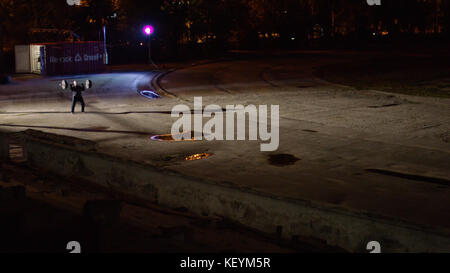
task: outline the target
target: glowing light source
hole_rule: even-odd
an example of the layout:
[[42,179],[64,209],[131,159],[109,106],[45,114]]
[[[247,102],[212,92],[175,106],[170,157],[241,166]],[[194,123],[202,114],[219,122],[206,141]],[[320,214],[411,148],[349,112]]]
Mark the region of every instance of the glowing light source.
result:
[[80,6],[81,4],[81,0],[66,0],[67,4],[71,6],[75,6],[73,5]]
[[153,26],[149,25],[148,25],[144,27],[143,32],[147,35],[151,35],[154,31],[154,30]]
[[196,154],[185,157],[185,161],[190,161],[199,160],[207,158],[211,156],[211,154],[206,153],[202,153],[200,154]]

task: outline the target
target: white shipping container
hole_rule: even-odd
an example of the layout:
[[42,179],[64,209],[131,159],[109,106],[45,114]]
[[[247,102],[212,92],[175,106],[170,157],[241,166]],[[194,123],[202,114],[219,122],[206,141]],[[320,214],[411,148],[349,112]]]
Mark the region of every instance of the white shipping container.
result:
[[42,73],[41,68],[41,48],[44,45],[37,45],[34,44],[30,45],[15,45],[15,55],[16,73],[35,73],[40,74]]
[[30,46],[28,45],[16,45],[15,48],[15,59],[16,73],[31,73],[30,58]]

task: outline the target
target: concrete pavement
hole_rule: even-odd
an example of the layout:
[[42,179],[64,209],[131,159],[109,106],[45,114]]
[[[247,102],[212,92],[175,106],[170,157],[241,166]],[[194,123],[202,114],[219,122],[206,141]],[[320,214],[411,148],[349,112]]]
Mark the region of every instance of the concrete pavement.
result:
[[[218,175],[226,173],[226,178],[236,184],[292,198],[298,198],[336,204],[402,218],[421,223],[449,226],[448,217],[450,205],[448,198],[449,156],[448,133],[449,129],[448,100],[397,95],[368,90],[358,91],[324,82],[311,76],[311,64],[320,65],[311,60],[303,65],[300,60],[289,60],[268,69],[267,61],[222,63],[178,71],[168,75],[161,80],[161,86],[185,101],[191,100],[193,95],[203,94],[204,104],[215,103],[223,106],[227,104],[280,104],[281,125],[280,148],[277,153],[292,154],[301,160],[294,165],[280,167],[268,165],[267,154],[259,153],[257,143],[241,142],[216,142],[212,144],[203,143],[203,151],[212,152],[216,155],[207,161],[211,162],[205,169],[206,162],[193,162],[179,166],[168,166],[168,168],[216,180]],[[442,184],[428,183],[433,178],[441,178]],[[418,176],[416,180],[402,178],[409,174]],[[223,82],[215,82],[219,78]]]
[[[92,76],[95,85],[91,93],[86,93],[87,114],[68,115],[70,105],[66,94],[54,87],[60,78],[31,80],[0,87],[2,129],[17,131],[30,128],[97,141],[100,152],[141,162],[189,176],[215,182],[225,181],[237,189],[246,189],[294,200],[306,200],[401,219],[415,224],[442,228],[447,231],[450,227],[449,172],[449,125],[450,117],[448,99],[424,98],[384,93],[373,90],[358,90],[325,82],[312,76],[313,68],[346,57],[342,56],[327,58],[306,55],[295,59],[278,58],[271,60],[245,60],[207,64],[174,71],[159,79],[159,88],[169,92],[174,98],[167,97],[157,100],[149,100],[139,95],[137,91],[149,87],[152,74],[141,72],[115,73]],[[215,141],[161,142],[149,140],[152,135],[169,133],[173,120],[169,113],[174,105],[181,103],[192,106],[193,96],[203,96],[204,105],[213,103],[223,106],[230,104],[280,104],[280,147],[277,152],[260,153],[258,141]],[[294,164],[281,167],[269,164],[269,156],[276,154],[288,154],[300,159]],[[197,161],[184,161],[185,156],[204,152],[211,153],[212,157]]]

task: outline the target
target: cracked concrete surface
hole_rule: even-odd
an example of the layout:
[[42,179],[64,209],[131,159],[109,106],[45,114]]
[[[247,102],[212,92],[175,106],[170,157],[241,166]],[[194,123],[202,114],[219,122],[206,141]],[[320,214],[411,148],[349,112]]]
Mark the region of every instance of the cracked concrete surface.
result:
[[[426,97],[418,97],[380,92],[375,90],[358,90],[326,82],[313,76],[313,68],[344,57],[340,55],[329,58],[306,56],[295,58],[278,58],[272,61],[266,60],[242,60],[206,64],[173,71],[159,80],[160,86],[174,94],[175,98],[164,97],[157,100],[149,100],[139,95],[136,90],[148,88],[154,72],[129,72],[83,76],[94,81],[94,88],[86,93],[87,113],[70,115],[68,95],[56,87],[59,78],[31,79],[0,87],[0,129],[18,131],[30,128],[96,141],[102,152],[143,162],[191,176],[216,181],[227,181],[239,188],[247,188],[288,198],[310,200],[376,213],[427,225],[450,228],[450,211],[449,186],[408,179],[366,171],[374,169],[438,178],[450,182],[450,152],[448,140],[450,125],[449,99]],[[173,106],[182,103],[192,106],[193,96],[203,96],[203,105],[214,103],[224,107],[228,104],[280,105],[280,146],[277,152],[292,155],[300,159],[295,164],[282,167],[269,165],[269,153],[260,153],[258,141],[214,141],[162,142],[149,140],[153,134],[169,134],[173,120],[169,114]],[[180,161],[184,156],[204,152],[213,153],[211,157],[197,161]]]

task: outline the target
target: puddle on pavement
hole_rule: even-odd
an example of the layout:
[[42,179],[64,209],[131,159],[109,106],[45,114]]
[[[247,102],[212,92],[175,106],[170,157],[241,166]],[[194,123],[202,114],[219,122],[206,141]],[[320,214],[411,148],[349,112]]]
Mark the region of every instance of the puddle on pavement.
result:
[[269,164],[276,166],[283,167],[281,166],[286,166],[295,164],[296,162],[300,160],[300,159],[290,154],[271,154],[273,155],[269,155]]
[[185,161],[193,161],[198,160],[205,159],[211,156],[212,156],[212,154],[206,153],[198,153],[200,154],[196,154],[190,155],[186,157],[185,156]]
[[143,90],[138,92],[140,93],[140,94],[145,97],[151,99],[156,99],[161,98],[161,96],[155,92],[153,91],[147,90]]

